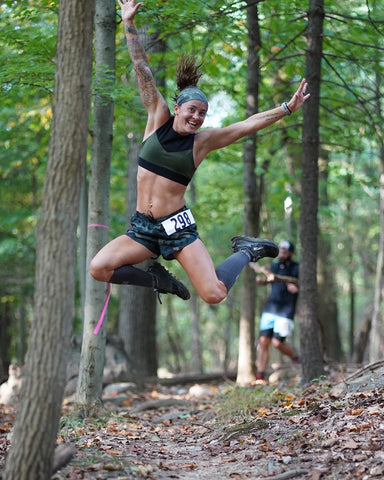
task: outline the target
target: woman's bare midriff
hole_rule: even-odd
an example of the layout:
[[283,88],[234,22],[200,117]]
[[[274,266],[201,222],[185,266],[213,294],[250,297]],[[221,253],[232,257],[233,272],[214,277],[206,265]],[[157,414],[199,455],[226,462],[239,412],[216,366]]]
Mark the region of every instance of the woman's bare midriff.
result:
[[185,203],[184,195],[186,190],[185,186],[149,171],[139,166],[137,174],[137,204],[136,208],[139,212],[150,215],[154,218],[162,217],[171,214],[184,207]]

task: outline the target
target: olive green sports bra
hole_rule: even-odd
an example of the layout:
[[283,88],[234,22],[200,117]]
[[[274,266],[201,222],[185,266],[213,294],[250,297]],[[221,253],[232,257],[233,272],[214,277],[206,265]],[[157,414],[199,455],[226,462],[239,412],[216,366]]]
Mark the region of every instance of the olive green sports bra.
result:
[[152,172],[181,184],[187,186],[191,180],[196,169],[193,157],[193,147],[195,134],[185,135],[181,135],[172,130],[174,118],[172,115],[169,120],[146,139],[143,143],[140,151],[138,163],[140,166]]

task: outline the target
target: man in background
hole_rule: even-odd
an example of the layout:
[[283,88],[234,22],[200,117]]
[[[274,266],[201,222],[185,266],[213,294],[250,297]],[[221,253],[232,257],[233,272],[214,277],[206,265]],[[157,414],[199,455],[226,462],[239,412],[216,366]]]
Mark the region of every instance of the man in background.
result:
[[[279,245],[279,255],[277,261],[273,262],[271,266],[270,272],[275,275],[272,281],[272,286],[270,295],[263,310],[260,321],[260,337],[257,352],[257,380],[264,380],[269,360],[269,348],[271,344],[282,353],[292,359],[293,363],[300,363],[297,355],[290,345],[285,343],[286,338],[291,336],[294,325],[294,318],[298,294],[299,264],[293,260],[294,251],[294,247],[293,243],[287,240],[282,240]],[[265,285],[270,282],[267,275],[265,278],[257,278],[257,285]],[[258,273],[263,270],[255,263],[248,264]],[[291,277],[293,283],[287,283],[286,280],[278,277]],[[274,280],[279,278],[279,282]]]

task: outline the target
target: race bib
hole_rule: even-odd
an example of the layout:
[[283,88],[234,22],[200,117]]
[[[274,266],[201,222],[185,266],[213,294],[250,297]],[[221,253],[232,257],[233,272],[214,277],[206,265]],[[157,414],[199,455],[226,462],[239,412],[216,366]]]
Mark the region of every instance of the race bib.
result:
[[167,235],[171,235],[193,224],[195,224],[195,220],[192,213],[190,209],[188,209],[174,215],[166,220],[162,222],[162,224],[167,234]]

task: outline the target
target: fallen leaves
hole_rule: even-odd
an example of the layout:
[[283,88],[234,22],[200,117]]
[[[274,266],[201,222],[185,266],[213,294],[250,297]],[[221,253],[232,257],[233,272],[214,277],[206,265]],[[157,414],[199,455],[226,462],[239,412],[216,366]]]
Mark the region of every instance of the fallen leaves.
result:
[[[305,389],[293,388],[285,392],[267,386],[238,391],[239,398],[246,397],[247,413],[235,411],[236,404],[231,404],[232,414],[225,419],[218,415],[220,402],[227,397],[222,386],[193,386],[194,396],[175,394],[169,389],[158,386],[140,394],[130,390],[120,402],[108,405],[112,415],[106,419],[77,422],[71,418],[63,419],[58,442],[72,442],[76,447],[76,459],[60,473],[60,480],[72,480],[149,478],[199,480],[203,478],[249,480],[268,478],[279,479],[294,478],[320,480],[339,478],[346,480],[384,478],[384,388],[363,392],[340,391],[324,382]],[[8,446],[14,418],[2,415],[0,425],[0,452],[3,457]],[[260,391],[262,387],[263,402],[260,406],[251,401]],[[71,406],[66,404],[65,411],[70,414]]]
[[365,410],[364,407],[361,407],[356,409],[352,409],[346,414],[355,415],[360,415]]
[[373,421],[372,423],[371,421],[370,423],[358,425],[351,425],[349,428],[350,431],[359,432],[365,429],[371,429],[374,425]]

